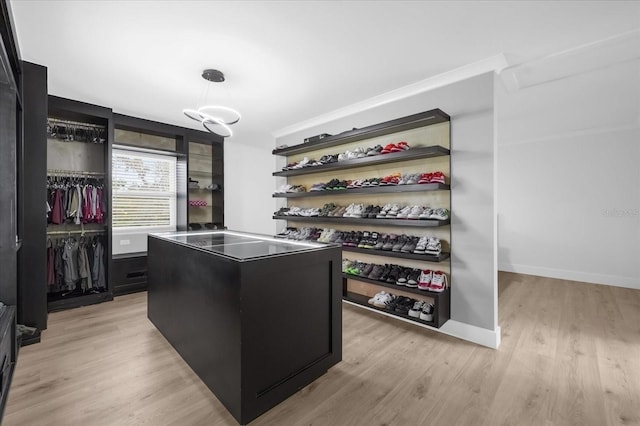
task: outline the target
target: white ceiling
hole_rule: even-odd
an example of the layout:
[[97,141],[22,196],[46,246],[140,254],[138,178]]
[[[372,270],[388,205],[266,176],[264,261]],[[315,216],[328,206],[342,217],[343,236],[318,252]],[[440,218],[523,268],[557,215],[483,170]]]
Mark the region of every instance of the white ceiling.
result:
[[[11,1],[22,59],[47,66],[50,94],[110,107],[116,112],[198,129],[197,124],[183,116],[182,109],[202,106],[208,85],[207,103],[219,103],[238,108],[244,117],[234,128],[235,138],[245,143],[274,143],[268,136],[279,129],[333,110],[498,54],[505,54],[511,65],[640,28],[640,2],[514,1],[206,1]],[[208,83],[199,76],[204,68],[218,68],[226,74],[227,81],[220,84]]]

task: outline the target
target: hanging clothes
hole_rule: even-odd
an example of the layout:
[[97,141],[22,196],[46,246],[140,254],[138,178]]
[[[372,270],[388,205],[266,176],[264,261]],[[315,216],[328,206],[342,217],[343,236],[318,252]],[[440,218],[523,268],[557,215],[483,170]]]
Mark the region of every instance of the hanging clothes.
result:
[[96,223],[101,224],[105,222],[104,212],[106,208],[103,197],[103,184],[100,180],[92,178],[73,177],[49,176],[47,182],[48,197],[47,199],[48,223],[55,224],[73,223],[77,225],[91,223]]
[[88,238],[81,236],[79,240],[74,237],[60,238],[56,240],[48,239],[47,244],[47,284],[48,293],[54,293],[61,297],[65,297],[87,293],[94,293],[106,290],[105,253],[101,235]]

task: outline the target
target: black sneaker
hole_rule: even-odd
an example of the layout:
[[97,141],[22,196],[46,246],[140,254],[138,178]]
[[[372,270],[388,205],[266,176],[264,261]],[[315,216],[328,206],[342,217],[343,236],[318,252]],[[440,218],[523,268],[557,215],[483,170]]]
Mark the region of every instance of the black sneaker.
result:
[[395,304],[394,311],[401,314],[406,315],[408,315],[409,310],[414,306],[415,300],[411,298],[400,296],[396,302]]
[[401,235],[397,240],[397,242],[393,245],[392,250],[394,252],[400,252],[401,248],[406,244],[407,240],[407,236],[405,235]]
[[398,236],[394,234],[391,234],[388,239],[386,243],[385,242],[382,248],[383,251],[391,251],[393,247],[398,241]]
[[368,218],[376,218],[378,214],[379,214],[381,210],[381,206],[375,205],[377,206],[373,206],[372,210],[368,213]]
[[412,253],[415,249],[419,240],[419,238],[417,237],[412,236],[408,237],[407,241],[400,251],[403,253]]
[[379,234],[376,232],[372,232],[370,235],[370,237],[366,244],[365,243],[364,248],[368,249],[372,249],[377,245],[379,237]]
[[385,264],[384,268],[385,268],[383,272],[378,280],[380,281],[384,281],[386,282],[390,273],[391,273],[392,267],[390,264]]
[[385,266],[376,264],[372,269],[371,273],[368,276],[369,279],[375,280],[379,280],[384,272],[385,270]]
[[401,267],[397,265],[393,265],[390,272],[387,277],[386,282],[395,284],[399,276],[401,271]]
[[360,248],[365,248],[365,246],[369,239],[370,235],[371,234],[367,231],[364,231],[362,235],[362,237],[359,241],[357,247]]
[[383,246],[387,243],[389,239],[389,235],[385,234],[381,236],[380,235],[377,242],[373,248],[373,249],[378,250],[382,250]]
[[412,269],[407,278],[407,280],[405,285],[410,288],[416,288],[418,287],[419,279],[421,274],[421,270],[416,268]]
[[375,266],[375,264],[366,264],[366,267],[360,272],[359,276],[365,278],[369,276],[373,270]]
[[401,271],[397,278],[396,283],[398,285],[406,285],[407,281],[407,279],[412,270],[413,269],[409,268],[404,267],[400,269],[402,270]]

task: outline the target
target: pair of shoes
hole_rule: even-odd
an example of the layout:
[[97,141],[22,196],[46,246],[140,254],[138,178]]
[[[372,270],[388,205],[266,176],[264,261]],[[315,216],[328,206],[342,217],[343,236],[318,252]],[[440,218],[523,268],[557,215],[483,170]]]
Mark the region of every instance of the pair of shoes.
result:
[[373,156],[380,155],[383,149],[384,148],[380,145],[376,145],[376,146],[368,148],[367,148],[366,152],[366,156]]
[[419,239],[413,252],[415,254],[423,254],[439,256],[441,253],[441,243],[439,239],[435,237],[430,237],[424,236]]
[[419,179],[417,183],[421,184],[432,183],[440,183],[444,184],[445,182],[445,176],[442,172],[438,171],[431,173],[425,173],[421,174]]
[[380,180],[379,185],[381,186],[398,185],[401,177],[400,173],[396,173],[384,177]]
[[449,210],[445,208],[439,208],[433,209],[429,208],[425,208],[423,212],[419,215],[418,219],[428,219],[445,220],[449,220]]
[[448,287],[446,274],[444,272],[440,271],[423,270],[420,276],[417,288],[421,290],[426,290],[434,292],[442,292]]
[[422,301],[416,301],[413,306],[408,313],[409,317],[418,318],[424,321],[433,322],[434,304]]
[[311,192],[319,191],[323,191],[327,188],[325,188],[326,184],[321,182],[322,183],[317,183],[312,185],[309,190]]
[[394,296],[384,291],[381,291],[375,295],[370,299],[369,299],[368,303],[380,308],[384,308],[386,305]]
[[396,143],[391,143],[387,145],[382,149],[381,154],[386,154],[394,152],[402,152],[406,150],[409,150],[410,148],[407,142],[403,141]]

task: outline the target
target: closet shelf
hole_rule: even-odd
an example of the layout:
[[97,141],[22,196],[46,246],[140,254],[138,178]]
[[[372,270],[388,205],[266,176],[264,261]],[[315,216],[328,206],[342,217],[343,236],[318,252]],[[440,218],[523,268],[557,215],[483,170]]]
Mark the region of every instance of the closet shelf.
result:
[[393,193],[416,192],[446,190],[450,190],[450,184],[430,183],[428,184],[398,185],[392,185],[368,187],[353,188],[341,190],[330,190],[288,193],[276,193],[271,196],[277,198],[299,198],[321,196],[332,196],[341,195],[364,194]]
[[286,156],[308,152],[377,137],[399,132],[450,121],[450,116],[439,109],[432,110],[385,122],[359,129],[343,132],[337,135],[329,136],[317,142],[301,144],[281,149],[276,149],[271,152],[275,155]]
[[[385,287],[399,291],[406,292],[434,299],[434,300],[446,297],[448,296],[447,293],[449,289],[439,293],[422,290],[415,288],[411,288],[404,286],[398,285],[394,283],[389,283],[381,281],[371,279],[349,274],[343,273],[343,278],[348,279],[354,280],[377,285]],[[368,304],[368,298],[363,301]],[[392,290],[391,293],[395,293]]]
[[47,305],[48,312],[52,312],[99,303],[113,300],[113,295],[111,291],[102,292],[93,294],[80,295],[63,298],[49,298]]
[[[343,300],[359,305],[373,311],[383,313],[390,316],[402,318],[409,321],[420,325],[424,325],[432,327],[437,328],[435,321],[425,321],[418,318],[410,317],[409,315],[405,315],[392,311],[382,308],[380,308],[368,303],[369,297],[357,294],[357,293],[348,292],[346,296],[343,295]],[[434,314],[434,320],[436,317],[434,312]]]
[[341,161],[326,164],[318,166],[312,166],[299,169],[278,171],[271,174],[274,176],[292,176],[310,174],[336,170],[350,169],[388,163],[435,157],[446,156],[450,154],[450,150],[438,145],[433,146],[419,147],[410,149],[406,151],[386,154],[382,154],[374,156]]
[[449,259],[451,253],[445,252],[441,252],[440,255],[417,254],[413,253],[406,253],[389,251],[343,246],[343,252],[348,252],[361,253],[378,256],[399,258],[410,259],[429,262],[441,262]]
[[414,227],[438,227],[448,225],[450,220],[442,220],[398,219],[377,219],[342,217],[338,217],[316,216],[312,217],[302,216],[289,216],[273,215],[273,219],[290,221],[295,222],[309,222],[326,223],[331,222],[351,224],[373,225],[380,226],[388,225],[391,226]]

